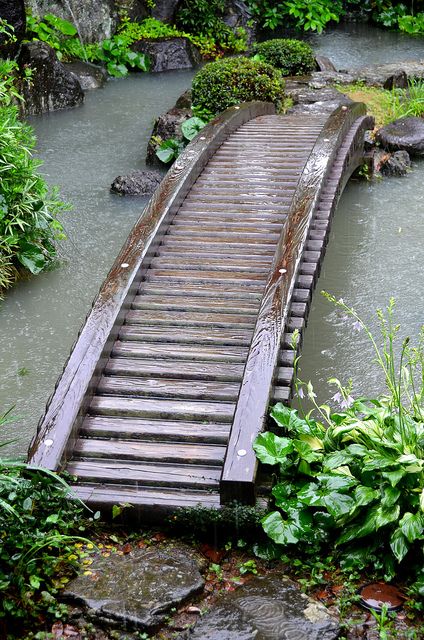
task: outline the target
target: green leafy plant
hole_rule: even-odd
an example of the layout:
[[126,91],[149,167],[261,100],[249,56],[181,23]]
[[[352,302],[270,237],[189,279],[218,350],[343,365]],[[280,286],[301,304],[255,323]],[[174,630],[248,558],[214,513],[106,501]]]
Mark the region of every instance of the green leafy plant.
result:
[[41,163],[32,157],[32,151],[35,145],[35,138],[31,127],[20,120],[17,102],[21,99],[15,83],[19,71],[15,62],[8,60],[0,60],[0,245],[0,291],[9,288],[17,278],[21,269],[36,274],[49,267],[55,259],[56,254],[55,241],[63,238],[62,227],[57,218],[58,214],[67,207],[57,198],[57,190],[50,191],[45,181],[37,172]]
[[340,0],[334,2],[330,0],[291,0],[287,2],[273,2],[270,0],[248,0],[248,4],[254,16],[258,21],[261,27],[273,30],[286,24],[290,19],[296,28],[304,30],[310,30],[321,32],[330,21],[338,21],[343,11],[343,6]]
[[284,435],[268,432],[260,435],[254,445],[257,456],[265,464],[278,465],[280,478],[272,490],[276,508],[263,519],[263,528],[274,542],[281,545],[299,544],[314,546],[333,541],[347,565],[364,567],[371,562],[380,567],[388,579],[393,578],[401,562],[416,570],[416,591],[424,596],[424,562],[422,548],[424,531],[424,329],[417,347],[412,347],[408,338],[402,342],[400,353],[396,358],[394,345],[399,329],[393,319],[394,303],[392,299],[385,314],[378,310],[383,346],[382,348],[354,309],[326,294],[327,298],[352,319],[354,328],[365,332],[372,344],[376,360],[383,374],[387,393],[375,399],[353,398],[350,386],[344,387],[336,378],[329,381],[337,388],[332,400],[339,405],[334,411],[328,405],[318,405],[312,384],[296,381],[299,396],[307,395],[313,404],[316,417],[311,412],[302,417],[296,410],[278,403],[270,413]]
[[[61,617],[67,609],[56,600],[58,589],[66,583],[68,575],[72,574],[77,566],[74,543],[84,539],[80,537],[85,528],[84,507],[78,500],[70,500],[70,487],[58,476],[41,468],[31,467],[18,460],[0,458],[0,631],[3,622],[10,631],[19,623],[47,614],[52,617]],[[0,427],[12,420],[9,412],[0,417]]]
[[132,68],[141,70],[145,72],[149,70],[150,64],[149,58],[145,54],[136,52],[129,49],[124,38],[119,35],[116,35],[111,38],[102,41],[96,51],[91,53],[91,60],[104,62],[107,70],[110,75],[116,77],[123,77],[128,75],[128,68]]
[[243,57],[221,60],[207,64],[195,75],[192,86],[192,99],[194,108],[199,108],[211,114],[216,114],[231,106],[250,100],[260,100],[273,102],[279,110],[282,106],[284,98],[284,81],[280,72],[269,64]]
[[54,49],[59,60],[69,58],[75,57],[87,60],[87,53],[84,44],[80,39],[76,27],[70,22],[50,13],[45,15],[42,19],[34,17],[30,12],[27,16],[27,32],[31,39],[37,39],[44,42]]
[[183,140],[172,138],[160,142],[156,148],[155,153],[159,160],[164,163],[167,164],[174,161],[181,153],[184,149],[187,143],[193,139],[207,123],[198,117],[191,117],[182,123],[181,127],[183,138]]
[[176,18],[178,26],[190,33],[201,37],[212,38],[216,44],[218,48],[224,52],[241,53],[245,51],[247,46],[247,35],[245,29],[239,28],[234,30],[226,24],[223,20],[226,4],[225,0],[183,0],[179,7]]
[[315,58],[312,49],[308,44],[298,40],[290,39],[273,39],[257,44],[254,48],[254,52],[265,62],[270,64],[280,70],[283,76],[298,75],[308,74],[315,69]]

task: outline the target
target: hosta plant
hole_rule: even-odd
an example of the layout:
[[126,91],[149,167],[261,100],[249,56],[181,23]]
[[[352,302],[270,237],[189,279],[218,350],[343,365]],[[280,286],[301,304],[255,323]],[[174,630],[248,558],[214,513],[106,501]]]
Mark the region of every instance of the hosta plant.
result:
[[387,316],[378,311],[384,344],[382,349],[353,309],[329,296],[346,313],[351,316],[356,326],[367,333],[374,347],[377,362],[381,366],[387,389],[386,393],[375,399],[353,398],[350,386],[344,388],[337,379],[329,380],[337,389],[333,399],[338,405],[337,409],[317,404],[312,385],[297,382],[298,394],[306,393],[314,405],[314,410],[305,415],[280,403],[272,408],[271,415],[278,427],[278,433],[268,432],[260,435],[254,445],[257,456],[264,463],[278,466],[278,480],[273,489],[274,509],[263,518],[264,530],[276,544],[300,544],[312,547],[318,542],[325,543],[334,542],[345,562],[364,568],[369,562],[379,563],[386,577],[394,577],[400,563],[414,569],[416,576],[415,589],[424,596],[424,564],[423,551],[424,529],[424,333],[417,347],[411,347],[408,338],[403,342],[397,359],[394,346],[399,327],[393,323],[393,300],[389,306]]
[[199,117],[191,117],[182,123],[181,130],[183,138],[182,140],[171,138],[160,142],[156,149],[155,153],[159,160],[164,163],[167,164],[173,161],[181,154],[188,142],[190,142],[201,130],[207,123]]

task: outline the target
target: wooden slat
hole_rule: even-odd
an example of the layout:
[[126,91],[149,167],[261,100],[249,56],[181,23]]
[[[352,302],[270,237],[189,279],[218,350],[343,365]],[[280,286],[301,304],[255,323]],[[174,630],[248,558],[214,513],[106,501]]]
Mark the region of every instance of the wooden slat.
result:
[[213,313],[219,313],[224,312],[234,314],[240,313],[249,315],[257,312],[258,306],[257,301],[231,299],[231,297],[224,299],[195,296],[189,296],[186,292],[179,295],[152,295],[144,294],[135,297],[131,307],[134,309],[180,311],[193,311]]
[[204,489],[213,488],[218,489],[221,467],[207,467],[195,465],[180,465],[164,464],[156,462],[152,463],[138,463],[124,462],[103,461],[99,462],[91,461],[77,461],[70,463],[67,470],[70,474],[78,477],[82,482],[103,482],[129,485],[142,483],[146,486],[155,487],[166,486],[175,488],[180,487],[194,488],[199,487]]
[[160,419],[171,420],[181,419],[185,421],[202,420],[216,422],[231,422],[234,411],[234,405],[226,402],[191,402],[163,399],[159,404],[157,400],[107,397],[95,396],[90,405],[91,415],[95,415]]
[[223,444],[227,443],[230,426],[228,423],[197,422],[180,420],[150,419],[96,416],[87,416],[84,421],[81,428],[81,436],[108,439],[124,439],[180,442],[184,441]]
[[230,329],[207,327],[161,327],[144,325],[140,326],[135,325],[133,326],[128,325],[123,327],[120,332],[119,336],[121,340],[136,340],[156,342],[160,341],[172,344],[207,344],[237,346],[249,346],[253,331],[253,326],[251,330],[243,329]]
[[247,348],[234,346],[204,345],[192,345],[188,344],[176,345],[172,345],[168,343],[155,343],[135,341],[116,341],[113,348],[112,357],[149,358],[157,359],[190,360],[195,361],[244,363],[248,352]]
[[90,438],[92,439],[81,439],[76,442],[74,453],[76,457],[87,458],[102,458],[105,466],[109,458],[116,460],[128,460],[174,462],[187,464],[192,463],[218,465],[222,463],[225,451],[225,446],[204,444],[180,443],[125,441],[116,440],[112,441]]
[[198,380],[181,380],[173,378],[144,378],[127,376],[123,377],[107,375],[100,380],[97,390],[99,394],[108,395],[126,396],[154,398],[164,398],[198,400],[227,401],[235,402],[239,393],[240,383],[223,382]]
[[253,328],[255,319],[250,315],[218,313],[198,313],[190,311],[180,311],[170,312],[152,311],[148,313],[142,310],[135,310],[128,312],[126,318],[127,324],[151,324],[167,326],[197,326],[202,327],[211,326],[227,328]]

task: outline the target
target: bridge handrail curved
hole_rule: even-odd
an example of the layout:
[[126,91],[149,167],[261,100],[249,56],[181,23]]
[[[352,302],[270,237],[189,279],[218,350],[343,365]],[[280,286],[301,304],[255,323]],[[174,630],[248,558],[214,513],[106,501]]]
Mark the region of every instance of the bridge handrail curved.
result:
[[211,157],[228,136],[246,122],[256,117],[275,113],[274,104],[262,102],[252,102],[227,109],[204,128],[199,136],[191,142],[169,171],[135,225],[106,278],[81,329],[65,366],[38,426],[37,433],[30,447],[28,457],[30,463],[54,470],[59,468],[66,458],[67,450],[72,451],[79,429],[81,419],[90,401],[123,320],[124,313],[128,308],[140,282],[140,267],[153,254],[158,236],[175,214],[193,184]]
[[357,119],[366,114],[366,108],[361,102],[337,108],[330,116],[323,128],[307,161],[293,197],[290,213],[280,237],[267,283],[265,287],[245,368],[232,426],[220,483],[221,504],[236,500],[255,504],[255,478],[258,464],[251,444],[264,426],[289,304],[310,222],[324,184],[340,147],[349,130]]

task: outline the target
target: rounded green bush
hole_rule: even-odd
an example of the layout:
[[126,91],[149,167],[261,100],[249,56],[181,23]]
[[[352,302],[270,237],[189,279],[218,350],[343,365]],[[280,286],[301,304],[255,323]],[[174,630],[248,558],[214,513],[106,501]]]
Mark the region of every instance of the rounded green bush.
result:
[[300,75],[308,74],[315,69],[315,57],[312,49],[307,43],[293,39],[272,39],[256,45],[255,52],[265,61],[281,71],[283,76]]
[[281,107],[284,96],[284,81],[280,72],[272,66],[260,61],[255,61],[245,57],[224,59],[206,64],[195,76],[192,85],[192,94],[193,106],[200,111],[215,114],[223,111],[227,108],[248,101],[256,100],[274,102],[278,111]]

